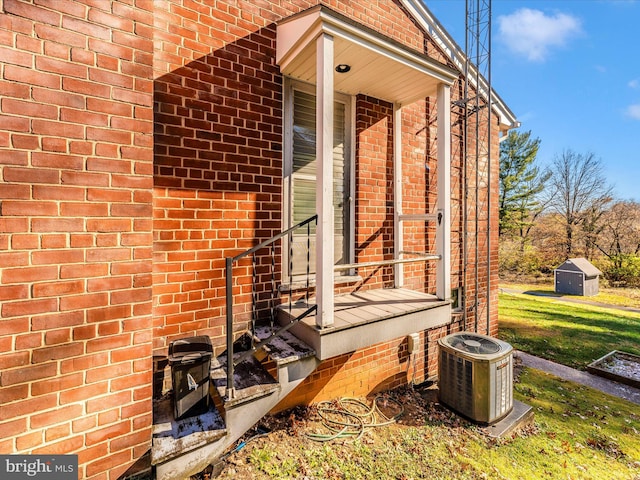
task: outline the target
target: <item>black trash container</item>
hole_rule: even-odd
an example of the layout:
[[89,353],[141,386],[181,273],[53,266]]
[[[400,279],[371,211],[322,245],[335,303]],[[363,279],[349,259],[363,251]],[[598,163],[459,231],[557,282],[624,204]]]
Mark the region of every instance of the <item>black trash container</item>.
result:
[[169,348],[169,363],[171,367],[171,371],[174,395],[174,413],[176,419],[197,415],[206,412],[209,408],[210,397],[209,393],[210,375],[210,367],[212,352],[212,346],[209,336],[194,336],[171,342]]

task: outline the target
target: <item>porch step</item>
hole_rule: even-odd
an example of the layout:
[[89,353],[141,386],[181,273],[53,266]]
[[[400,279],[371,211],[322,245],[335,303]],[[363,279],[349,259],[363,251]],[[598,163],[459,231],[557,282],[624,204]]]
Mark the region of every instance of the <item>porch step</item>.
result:
[[220,398],[223,401],[225,409],[231,408],[243,403],[245,403],[270,394],[280,389],[280,385],[254,356],[250,356],[235,366],[233,379],[234,381],[234,394],[231,398],[227,398],[227,366],[228,360],[226,354],[222,354],[211,361],[211,380]]
[[[200,471],[219,457],[317,368],[319,362],[313,349],[285,330],[264,347],[267,354],[263,361],[274,375],[271,375],[257,358],[250,356],[234,368],[234,396],[230,399],[226,398],[227,380],[227,353],[211,360],[211,393],[218,408],[204,415],[215,414],[221,423],[221,428],[208,431],[208,440],[198,444],[200,432],[194,431],[193,422],[197,425],[198,417],[182,420],[189,423],[182,426],[182,432],[191,431],[186,436],[180,437],[180,424],[172,419],[171,395],[165,395],[162,400],[166,404],[156,401],[158,414],[163,412],[168,418],[163,430],[156,424],[162,418],[154,412],[154,431],[165,431],[167,438],[154,434],[152,455],[156,480],[182,480]],[[254,335],[263,340],[271,335],[271,327],[258,327]],[[163,452],[169,450],[173,452],[163,456]],[[193,440],[185,440],[193,436]]]
[[208,411],[199,415],[178,420],[174,418],[172,395],[167,395],[153,401],[153,421],[151,459],[152,464],[158,464],[217,440],[227,434],[225,422],[212,402]]
[[[270,359],[275,362],[278,366],[281,366],[315,355],[315,350],[311,347],[296,337],[288,331],[284,331],[265,346],[264,349]],[[257,326],[255,333],[256,337],[261,340],[268,338],[276,327],[266,326]]]

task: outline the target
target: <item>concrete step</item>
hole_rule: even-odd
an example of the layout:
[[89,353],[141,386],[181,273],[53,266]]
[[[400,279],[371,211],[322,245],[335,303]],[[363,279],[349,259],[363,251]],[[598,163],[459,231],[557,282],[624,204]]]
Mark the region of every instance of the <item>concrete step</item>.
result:
[[[265,363],[271,365],[277,380],[270,374],[262,363],[251,355],[242,361],[234,368],[234,395],[227,399],[227,358],[225,353],[211,361],[211,393],[218,410],[213,407],[204,415],[218,415],[223,425],[213,425],[213,420],[205,422],[207,431],[197,431],[199,417],[193,417],[183,424],[168,418],[173,416],[171,398],[168,394],[162,401],[169,403],[158,404],[158,420],[162,420],[161,413],[165,415],[166,425],[158,426],[154,412],[154,433],[158,429],[158,435],[154,435],[152,454],[156,480],[176,480],[186,478],[202,470],[219,457],[317,368],[319,362],[313,349],[288,332],[283,332],[265,347],[266,354]],[[271,334],[270,327],[259,327],[255,334],[262,340]],[[154,454],[153,449],[159,450]]]
[[225,410],[273,393],[281,388],[280,384],[271,375],[255,357],[251,356],[245,359],[235,366],[233,379],[234,383],[234,391],[232,395],[228,395],[227,386],[227,355],[224,354],[212,360],[211,369],[211,380],[221,400]]
[[174,418],[172,395],[166,395],[162,398],[153,400],[153,420],[151,459],[153,465],[164,462],[207,444],[213,442],[226,435],[227,431],[224,420],[212,402],[208,410],[197,415],[178,420]]
[[[271,340],[264,348],[270,359],[280,366],[306,358],[315,355],[315,350],[301,340],[296,337],[288,331],[284,331],[278,336]],[[255,334],[259,340],[263,340],[269,337],[275,329],[279,327],[278,325],[271,327],[266,325],[264,326],[257,326]]]

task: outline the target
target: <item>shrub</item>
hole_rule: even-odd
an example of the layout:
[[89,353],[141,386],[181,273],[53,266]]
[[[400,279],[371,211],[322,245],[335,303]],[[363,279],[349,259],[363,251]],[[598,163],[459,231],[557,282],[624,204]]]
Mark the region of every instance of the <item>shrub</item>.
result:
[[535,274],[539,274],[543,266],[541,257],[536,247],[527,244],[523,245],[519,241],[505,240],[501,240],[499,248],[499,272],[502,274],[509,273],[524,274],[528,275]]
[[640,286],[640,256],[629,254],[620,254],[604,260],[599,266],[609,283],[613,286],[627,286],[636,287]]

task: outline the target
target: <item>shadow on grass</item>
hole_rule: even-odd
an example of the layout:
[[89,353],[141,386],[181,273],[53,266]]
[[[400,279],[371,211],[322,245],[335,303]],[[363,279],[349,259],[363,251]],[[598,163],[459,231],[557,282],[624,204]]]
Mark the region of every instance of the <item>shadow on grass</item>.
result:
[[500,337],[511,344],[516,348],[532,354],[576,368],[585,369],[588,363],[615,349],[626,351],[636,354],[640,353],[640,319],[633,315],[610,312],[598,312],[570,304],[549,303],[515,297],[501,298],[500,313]]
[[[523,292],[525,294],[535,296],[561,298],[566,296],[565,294],[557,293],[551,290],[536,289],[534,290],[527,290]],[[569,296],[567,297],[571,297],[573,296]]]

